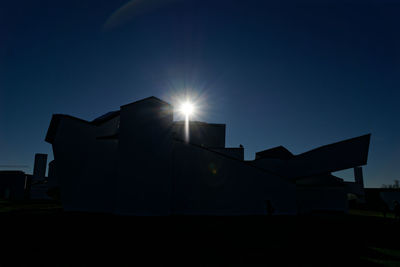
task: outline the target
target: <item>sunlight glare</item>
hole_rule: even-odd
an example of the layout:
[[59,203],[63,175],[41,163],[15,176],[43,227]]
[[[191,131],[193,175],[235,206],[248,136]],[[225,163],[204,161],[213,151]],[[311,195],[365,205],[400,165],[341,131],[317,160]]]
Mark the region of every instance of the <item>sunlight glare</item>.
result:
[[186,116],[184,117],[191,116],[189,115],[193,114],[194,110],[194,106],[193,104],[189,102],[184,102],[186,103],[183,103],[180,109],[180,110],[183,114],[184,115]]

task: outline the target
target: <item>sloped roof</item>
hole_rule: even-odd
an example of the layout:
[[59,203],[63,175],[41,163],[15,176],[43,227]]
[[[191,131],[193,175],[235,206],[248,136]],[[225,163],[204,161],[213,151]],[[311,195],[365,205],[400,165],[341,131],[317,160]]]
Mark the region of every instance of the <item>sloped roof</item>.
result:
[[165,105],[171,105],[171,104],[154,96],[152,96],[136,101],[123,105],[120,107],[125,107],[130,105],[137,104],[142,102],[151,100],[155,100],[155,101]]
[[335,143],[319,147],[304,153],[297,155],[291,160],[289,162],[288,168],[295,170],[298,174],[298,176],[307,176],[330,172],[333,172],[367,164],[369,146],[370,142],[370,134],[365,135],[345,140]]
[[49,143],[52,143],[56,135],[59,123],[60,123],[61,118],[67,118],[82,122],[90,125],[92,123],[85,120],[68,115],[62,114],[53,114],[48,130],[46,134],[45,141]]
[[115,111],[108,112],[91,121],[92,124],[99,125],[116,117],[119,116],[120,112],[119,110]]
[[[260,157],[259,154],[255,161],[262,165],[262,159],[268,159],[281,160],[282,164],[280,171],[286,176],[293,180],[319,175],[323,175],[329,173],[359,166],[367,164],[369,146],[371,134],[364,135],[323,146],[317,148],[298,155],[290,155],[291,153],[282,147],[273,148],[273,149],[260,152],[260,154],[265,153],[265,157]],[[287,160],[282,160],[282,158],[287,157]]]
[[[90,122],[79,118],[64,114],[53,114],[45,139],[46,142],[52,143],[55,137],[59,123],[60,119],[63,118],[67,118],[75,120],[92,125],[97,126],[98,126],[120,115],[120,110],[116,110],[118,111],[114,111],[108,112],[98,117],[91,121]],[[154,100],[160,103],[170,105],[170,104],[154,96],[151,96],[146,98],[123,105],[120,107],[124,107],[126,106],[135,104],[140,103],[144,101]]]
[[344,140],[326,145],[322,146],[316,148],[300,154],[296,155],[297,156],[307,156],[315,153],[319,153],[327,151],[328,152],[332,152],[336,149],[340,148],[347,149],[355,145],[359,145],[361,147],[358,149],[363,149],[358,153],[362,153],[364,160],[367,157],[370,140],[371,134],[366,134],[364,135]]
[[256,159],[263,158],[269,158],[280,159],[285,160],[293,158],[294,156],[289,150],[282,146],[278,146],[276,147],[262,151],[256,153]]
[[271,174],[284,179],[286,181],[291,182],[283,175],[279,173],[274,172],[254,165],[250,162],[248,161],[244,161],[228,155],[217,151],[213,150],[213,148],[209,148],[199,145],[192,143],[187,143],[184,141],[176,138],[172,139],[176,142],[177,142],[190,146],[196,147],[202,149],[202,150],[206,150],[212,153],[220,155],[220,156],[228,159],[234,161],[239,162],[239,164],[241,164],[249,166],[255,169],[257,169],[263,172]]
[[[118,110],[114,111],[108,112],[91,121],[91,123],[96,125],[100,125],[120,115],[120,110]],[[152,96],[136,101],[123,105],[120,107],[125,107],[127,106],[136,104],[141,103],[145,101],[149,101],[150,100],[158,102],[163,104],[170,105],[170,104],[154,96]]]

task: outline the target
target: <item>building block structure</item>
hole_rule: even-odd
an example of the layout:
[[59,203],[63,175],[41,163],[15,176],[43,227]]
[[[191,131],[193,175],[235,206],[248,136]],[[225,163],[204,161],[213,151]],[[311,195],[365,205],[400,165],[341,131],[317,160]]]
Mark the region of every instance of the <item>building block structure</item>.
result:
[[[91,121],[82,120],[68,115],[58,114],[53,115],[45,140],[52,145],[54,156],[53,168],[55,169],[63,206],[65,211],[83,211],[131,215],[169,215],[173,214],[226,215],[267,214],[267,205],[273,205],[274,214],[293,214],[323,210],[347,211],[347,194],[350,187],[339,178],[332,175],[334,171],[366,165],[370,135],[362,136],[326,146],[295,156],[282,146],[257,153],[254,161],[244,161],[244,147],[232,148],[225,148],[225,125],[200,122],[190,122],[189,142],[184,141],[184,123],[173,121],[173,106],[155,97],[149,97],[127,105],[121,106],[120,110],[110,112]],[[358,186],[357,194],[363,194]]]

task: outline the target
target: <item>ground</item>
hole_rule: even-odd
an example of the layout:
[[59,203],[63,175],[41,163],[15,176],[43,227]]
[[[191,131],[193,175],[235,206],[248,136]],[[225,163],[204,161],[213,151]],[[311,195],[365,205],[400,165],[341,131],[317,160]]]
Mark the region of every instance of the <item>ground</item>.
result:
[[349,215],[339,214],[315,214],[311,216],[241,216],[229,217],[207,216],[135,217],[125,217],[96,214],[63,212],[60,204],[47,202],[32,202],[18,203],[0,202],[1,243],[4,247],[0,266],[42,265],[61,266],[91,266],[101,264],[116,266],[151,265],[164,266],[168,265],[181,266],[332,266],[347,264],[354,266],[400,266],[400,224],[392,218],[383,218],[379,212],[352,210]]

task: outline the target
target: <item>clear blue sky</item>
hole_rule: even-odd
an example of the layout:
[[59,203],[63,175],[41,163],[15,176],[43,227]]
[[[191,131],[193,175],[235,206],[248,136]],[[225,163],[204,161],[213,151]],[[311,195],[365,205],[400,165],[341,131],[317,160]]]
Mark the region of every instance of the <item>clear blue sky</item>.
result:
[[400,178],[400,89],[400,5],[393,1],[365,1],[361,3],[345,1],[275,1],[167,0],[104,1],[100,0],[18,1],[5,0],[0,2],[0,165],[28,165],[25,172],[32,172],[34,152],[52,154],[50,145],[43,141],[53,113],[63,113],[89,120],[129,102],[153,95],[169,101],[173,95],[189,89],[202,97],[205,107],[200,120],[227,124],[227,146],[244,145],[246,159],[254,159],[254,152],[282,144],[296,154],[319,146],[368,133],[372,134],[368,164],[364,169],[365,182],[368,187],[379,186]]

